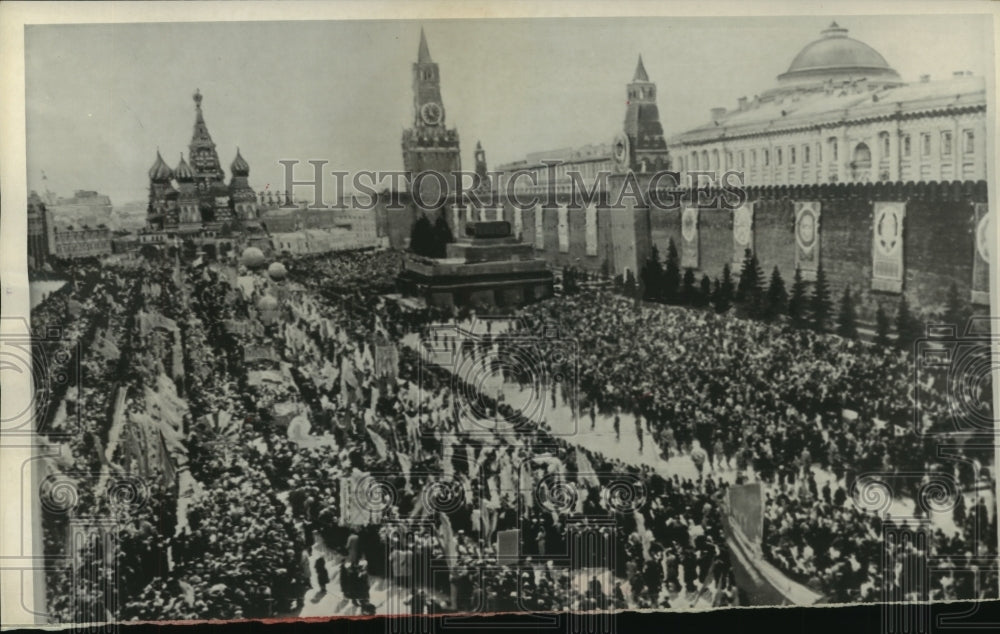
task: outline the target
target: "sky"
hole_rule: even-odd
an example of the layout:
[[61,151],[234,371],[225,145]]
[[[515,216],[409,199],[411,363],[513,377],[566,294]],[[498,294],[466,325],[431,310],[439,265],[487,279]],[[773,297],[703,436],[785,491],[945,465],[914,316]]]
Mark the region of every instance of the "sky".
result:
[[[993,77],[993,20],[979,16],[918,16],[511,19],[422,21],[223,22],[89,25],[28,25],[25,30],[28,187],[67,196],[79,188],[109,194],[114,205],[147,198],[148,172],[158,150],[172,167],[191,140],[194,120],[193,92],[201,90],[204,116],[227,176],[238,146],[251,167],[250,182],[255,189],[283,189],[281,159],[329,160],[328,170],[401,170],[401,133],[413,122],[412,72],[422,26],[433,58],[439,65],[447,126],[459,129],[463,169],[473,169],[475,142],[482,141],[490,167],[542,150],[610,142],[624,121],[626,88],[641,53],[651,80],[657,83],[660,117],[668,136],[705,123],[713,106],[735,107],[738,97],[759,94],[772,87],[796,54],[835,19],[854,37],[876,48],[907,82],[926,74],[943,79],[959,69]],[[305,168],[295,176],[303,180],[312,173]]]

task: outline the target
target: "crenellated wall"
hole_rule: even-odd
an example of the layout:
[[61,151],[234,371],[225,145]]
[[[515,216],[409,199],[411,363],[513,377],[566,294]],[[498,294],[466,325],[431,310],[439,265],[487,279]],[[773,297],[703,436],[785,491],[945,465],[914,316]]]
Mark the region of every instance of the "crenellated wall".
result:
[[[790,288],[796,267],[795,202],[813,201],[820,203],[819,256],[836,301],[848,285],[855,296],[859,320],[871,323],[880,303],[889,315],[895,314],[901,293],[872,290],[873,231],[875,202],[905,202],[905,219],[903,225],[903,292],[916,312],[926,318],[943,312],[951,283],[955,283],[963,300],[971,301],[976,224],[975,204],[987,202],[986,181],[848,184],[747,187],[747,201],[754,206],[753,246],[766,277],[776,266]],[[587,250],[587,213],[560,194],[554,206],[537,206],[521,211],[521,238],[555,269],[570,266],[599,272],[606,260],[612,273],[622,274],[627,266],[635,272],[653,244],[665,259],[671,238],[680,252],[683,248],[680,209],[610,209],[604,197],[595,204],[596,248]],[[697,277],[719,278],[725,264],[736,261],[733,237],[733,211],[714,202],[699,208]],[[380,233],[391,236],[394,248],[403,248],[416,213],[408,206],[405,211],[391,212],[380,211]],[[559,248],[559,207],[566,208],[567,242]],[[535,214],[543,213],[544,249],[536,247]],[[506,200],[501,217],[515,227],[517,210]],[[695,200],[695,190],[671,190],[671,196],[682,201]],[[459,236],[464,229],[466,212],[459,209],[459,226],[452,229]],[[718,201],[718,191],[702,192],[702,200]],[[495,205],[487,210],[487,219],[495,218]],[[445,215],[451,223],[454,217],[448,206]],[[976,309],[983,313],[988,308],[981,304]],[[473,218],[479,220],[478,210],[473,211]]]

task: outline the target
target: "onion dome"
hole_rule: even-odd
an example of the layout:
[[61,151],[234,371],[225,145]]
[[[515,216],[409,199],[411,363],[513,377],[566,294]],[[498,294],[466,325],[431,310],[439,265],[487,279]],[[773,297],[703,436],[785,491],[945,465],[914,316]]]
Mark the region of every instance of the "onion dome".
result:
[[181,156],[180,161],[173,173],[177,181],[192,181],[195,177],[195,175],[189,164],[183,159],[183,153]]
[[158,150],[157,152],[156,161],[149,171],[148,174],[151,181],[162,182],[167,182],[174,176],[171,170],[164,161]]
[[236,157],[231,165],[231,173],[235,176],[248,176],[250,168],[248,164],[242,156],[238,147],[237,149]]
[[240,259],[240,263],[247,268],[254,269],[261,267],[265,262],[265,257],[261,249],[254,247],[247,247],[242,253]]
[[267,272],[270,278],[275,281],[279,281],[284,280],[287,276],[288,272],[285,266],[280,262],[277,261],[270,264],[267,270]]

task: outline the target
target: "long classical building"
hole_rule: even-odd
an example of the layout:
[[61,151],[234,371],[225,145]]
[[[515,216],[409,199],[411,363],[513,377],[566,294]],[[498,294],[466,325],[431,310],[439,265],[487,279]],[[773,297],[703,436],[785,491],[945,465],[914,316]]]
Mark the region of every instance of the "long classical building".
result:
[[791,185],[804,184],[971,180],[986,179],[986,99],[984,78],[960,70],[951,77],[935,80],[924,74],[916,83],[906,83],[874,48],[848,36],[848,30],[833,23],[797,54],[785,72],[777,76],[776,85],[751,99],[740,97],[735,108],[713,108],[706,124],[670,138],[668,144],[674,158],[674,169],[684,173],[701,170],[737,170],[744,173],[746,185]]
[[[848,36],[848,30],[833,23],[794,57],[786,71],[777,76],[776,85],[751,98],[739,97],[734,108],[712,108],[707,123],[667,139],[671,168],[681,173],[681,183],[694,183],[691,171],[742,171],[747,186],[883,182],[982,180],[986,178],[986,106],[985,79],[965,71],[956,71],[951,77],[936,79],[924,74],[917,82],[906,83],[875,48]],[[569,172],[576,172],[588,184],[602,171],[611,172],[613,164],[612,144],[589,145],[528,154],[525,159],[499,166],[500,172],[535,171],[540,188],[549,185],[546,161],[561,161],[555,172],[558,189],[569,189]],[[647,77],[641,59],[635,80]]]

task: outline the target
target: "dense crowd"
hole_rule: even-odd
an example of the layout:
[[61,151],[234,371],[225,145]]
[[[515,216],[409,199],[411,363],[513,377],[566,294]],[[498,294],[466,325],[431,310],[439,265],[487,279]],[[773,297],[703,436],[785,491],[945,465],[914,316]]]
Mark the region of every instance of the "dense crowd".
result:
[[[897,497],[919,497],[921,488],[937,476],[954,476],[959,493],[993,488],[992,450],[960,450],[961,461],[947,460],[939,456],[940,433],[953,429],[946,367],[915,382],[910,352],[702,311],[662,307],[636,309],[631,301],[607,293],[568,296],[526,308],[507,345],[536,340],[541,328],[557,324],[559,336],[573,341],[580,354],[563,362],[577,364],[580,391],[599,410],[633,412],[648,420],[665,457],[704,451],[706,467],[736,468],[743,476],[762,481],[770,491],[765,519],[765,555],[780,568],[836,601],[875,599],[884,586],[880,564],[882,541],[880,520],[848,503],[856,474],[882,473]],[[978,503],[953,537],[936,532],[927,556],[995,555],[996,515]],[[812,466],[833,475],[820,490]],[[982,402],[989,404],[989,386],[983,386]],[[568,366],[556,369],[566,376],[572,369]],[[913,402],[918,400],[923,408],[915,414]]]
[[[835,600],[877,600],[890,574],[881,569],[885,520],[850,503],[852,471],[952,473],[929,439],[897,424],[911,413],[906,354],[687,309],[643,308],[610,293],[588,291],[525,308],[515,333],[486,335],[475,343],[448,336],[439,342],[458,355],[511,354],[545,324],[575,343],[582,411],[638,413],[665,458],[690,455],[699,467],[699,477],[666,476],[576,446],[474,384],[426,362],[426,352],[401,343],[412,332],[428,341],[428,326],[466,316],[437,309],[414,310],[386,299],[400,267],[398,253],[358,252],[291,260],[286,281],[232,263],[186,267],[172,261],[124,267],[78,266],[74,283],[45,300],[33,314],[33,328],[68,325],[71,338],[47,345],[82,351],[81,403],[58,394],[55,418],[83,411],[87,434],[68,436],[70,462],[52,468],[65,474],[82,465],[94,473],[152,475],[148,498],[123,521],[116,618],[127,620],[241,618],[292,615],[323,596],[332,577],[360,612],[371,612],[370,579],[385,580],[403,612],[592,609],[732,604],[737,594],[724,541],[720,500],[733,479],[765,483],[764,554],[785,573]],[[995,534],[995,514],[976,504],[955,511],[958,535],[937,534],[924,556],[947,556],[957,570],[996,547],[976,544],[974,535]],[[163,437],[183,440],[160,449],[162,461],[150,467],[121,430],[141,425],[150,410],[165,422]],[[81,610],[68,590],[73,562],[49,576],[55,615],[65,621]],[[605,555],[583,565],[567,563],[570,541],[581,532],[610,542]],[[946,403],[938,377],[920,387],[930,431],[942,424]],[[961,488],[972,491],[988,474],[989,458],[968,451],[969,467],[956,472]],[[474,414],[514,421],[506,430],[469,429],[457,405],[471,399]],[[61,555],[68,517],[46,516],[47,552]],[[111,512],[99,486],[83,487],[79,508],[97,515]],[[938,578],[941,598],[966,598],[973,586],[953,575]],[[498,539],[517,527],[519,557],[499,560]],[[899,492],[915,496],[921,483],[896,479]],[[100,604],[100,588],[91,588],[86,610]],[[834,476],[819,486],[812,465]],[[418,570],[438,571],[422,581]]]

